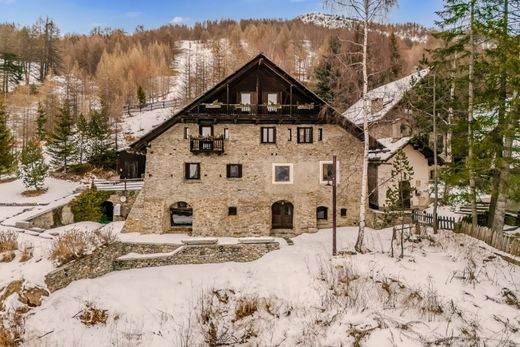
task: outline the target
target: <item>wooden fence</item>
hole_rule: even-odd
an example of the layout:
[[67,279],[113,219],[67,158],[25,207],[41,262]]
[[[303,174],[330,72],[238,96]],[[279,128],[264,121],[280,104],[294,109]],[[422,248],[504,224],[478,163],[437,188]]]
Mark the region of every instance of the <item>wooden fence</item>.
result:
[[[437,218],[437,223],[438,229],[447,230],[454,230],[457,224],[457,220],[455,217],[451,217],[438,215]],[[413,222],[422,224],[430,226],[433,226],[433,214],[425,213],[414,211],[412,214],[412,218]]]
[[129,114],[129,115],[133,112],[139,112],[150,111],[158,109],[171,108],[177,108],[181,106],[181,102],[175,99],[173,100],[169,100],[153,102],[147,103],[143,105],[125,105],[122,112]]
[[492,229],[482,226],[478,226],[474,229],[471,223],[462,222],[458,223],[457,227],[454,231],[458,233],[463,233],[467,235],[483,241],[487,244],[499,250],[516,256],[520,256],[520,238],[515,237],[511,235],[504,233],[495,233]]
[[126,191],[141,190],[144,183],[143,179],[128,179],[112,180],[96,179],[92,179],[92,185],[96,187],[99,191]]

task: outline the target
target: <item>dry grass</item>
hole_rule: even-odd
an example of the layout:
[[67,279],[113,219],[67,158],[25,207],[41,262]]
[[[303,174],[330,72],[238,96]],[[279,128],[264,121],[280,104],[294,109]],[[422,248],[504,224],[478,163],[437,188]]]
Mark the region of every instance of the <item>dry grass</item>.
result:
[[34,197],[42,195],[47,192],[47,188],[45,188],[43,189],[29,190],[22,192],[22,195],[26,197]]
[[114,232],[112,228],[106,228],[103,230],[96,230],[94,233],[97,239],[99,246],[102,246],[110,244],[115,242],[119,239],[118,238],[117,234]]
[[0,253],[3,252],[10,251],[14,251],[18,249],[17,234],[15,231],[0,231]]
[[84,256],[90,250],[92,242],[90,237],[87,232],[82,231],[75,229],[73,229],[58,236],[54,241],[50,252],[49,259],[55,262],[59,266],[63,265],[71,261]]
[[13,261],[15,259],[16,255],[14,251],[7,251],[9,252],[0,253],[0,262],[6,263],[9,262]]
[[243,297],[245,298],[240,298],[237,302],[235,308],[235,321],[237,321],[249,316],[251,316],[258,310],[259,302],[257,297]]
[[0,326],[0,346],[5,347],[16,347],[17,345],[15,332],[11,329],[7,329],[1,325]]
[[33,249],[32,245],[24,245],[23,247],[22,245],[21,251],[20,249],[21,255],[19,261],[21,262],[25,262],[33,258]]
[[89,303],[87,303],[85,308],[84,308],[79,316],[80,321],[87,326],[95,326],[101,324],[105,325],[108,318],[107,310],[100,309]]

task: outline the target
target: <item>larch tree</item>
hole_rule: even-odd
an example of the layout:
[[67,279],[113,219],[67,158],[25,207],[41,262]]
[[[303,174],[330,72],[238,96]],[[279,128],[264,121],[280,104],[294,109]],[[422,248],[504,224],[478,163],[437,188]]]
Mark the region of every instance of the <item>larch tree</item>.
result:
[[359,222],[358,235],[355,246],[356,252],[364,252],[364,238],[366,222],[366,213],[368,196],[367,192],[368,188],[368,161],[369,145],[370,139],[368,125],[371,112],[370,102],[368,94],[369,82],[368,60],[369,58],[368,48],[369,44],[369,27],[377,18],[385,15],[391,8],[397,4],[397,0],[324,0],[325,5],[331,7],[340,12],[346,12],[352,17],[359,20],[361,24],[363,41],[360,46],[362,47],[362,59],[361,64],[363,80],[362,86],[363,112],[363,123],[364,139],[363,160],[359,209]]
[[45,126],[47,122],[47,118],[45,110],[42,104],[38,103],[37,113],[36,124],[37,125],[36,132],[37,137],[40,142],[45,140],[46,136],[46,131]]

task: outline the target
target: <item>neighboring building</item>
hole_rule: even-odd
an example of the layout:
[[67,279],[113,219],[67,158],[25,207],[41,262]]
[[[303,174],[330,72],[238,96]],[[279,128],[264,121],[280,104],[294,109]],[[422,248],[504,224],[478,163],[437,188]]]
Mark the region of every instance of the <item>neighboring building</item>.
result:
[[[411,135],[411,124],[413,124],[410,118],[413,117],[413,112],[400,102],[407,91],[411,89],[414,85],[428,73],[428,70],[422,70],[405,77],[374,89],[368,92],[368,98],[370,103],[371,113],[369,119],[369,134],[377,139],[386,138],[393,138],[397,139]],[[342,114],[352,122],[361,127],[363,126],[363,99],[360,99]]]
[[[296,234],[315,231],[319,228],[331,226],[332,189],[330,181],[332,155],[337,155],[337,207],[338,225],[354,225],[358,222],[363,140],[363,132],[322,100],[260,53],[243,67],[198,98],[131,146],[136,153],[147,153],[144,185],[125,224],[124,231],[152,233],[177,232],[191,232],[195,235],[221,235],[240,236],[251,235]],[[377,141],[371,139],[371,148],[381,148]]]
[[369,155],[370,162],[369,169],[369,181],[368,186],[369,194],[369,204],[372,209],[383,209],[386,205],[386,192],[394,182],[391,179],[391,173],[393,165],[394,156],[398,150],[402,149],[414,171],[412,179],[410,183],[414,193],[410,200],[404,202],[407,208],[426,208],[430,203],[430,192],[429,187],[431,166],[430,168],[428,157],[410,143],[410,137],[404,137],[398,140],[391,138],[381,139],[377,140],[386,148],[379,150],[372,150]]

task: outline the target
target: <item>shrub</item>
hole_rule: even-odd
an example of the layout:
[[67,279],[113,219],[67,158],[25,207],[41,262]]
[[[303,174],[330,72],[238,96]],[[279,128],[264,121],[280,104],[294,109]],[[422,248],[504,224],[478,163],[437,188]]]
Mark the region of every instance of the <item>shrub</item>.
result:
[[118,240],[118,237],[116,233],[114,233],[112,228],[108,227],[107,228],[94,231],[94,235],[96,236],[98,245],[101,246],[107,245],[112,243]]
[[92,238],[86,232],[75,229],[73,229],[58,236],[54,241],[51,248],[49,259],[55,262],[59,266],[63,265],[71,261],[84,256],[91,249],[92,243]]
[[5,252],[0,254],[0,262],[11,262],[16,256],[14,252],[12,251],[8,251],[10,252]]
[[33,257],[33,249],[32,245],[24,245],[21,250],[21,256],[19,261],[21,262],[25,262],[29,260]]
[[82,176],[94,168],[93,167],[91,164],[87,163],[77,163],[79,164],[74,164],[70,165],[69,169],[69,173],[75,175]]
[[101,205],[109,197],[110,193],[98,191],[95,187],[93,187],[84,191],[73,200],[70,204],[72,212],[74,216],[74,222],[85,221],[100,221],[103,215],[103,211]]
[[14,231],[0,231],[0,252],[13,251],[17,250],[18,248],[17,237],[17,233]]

